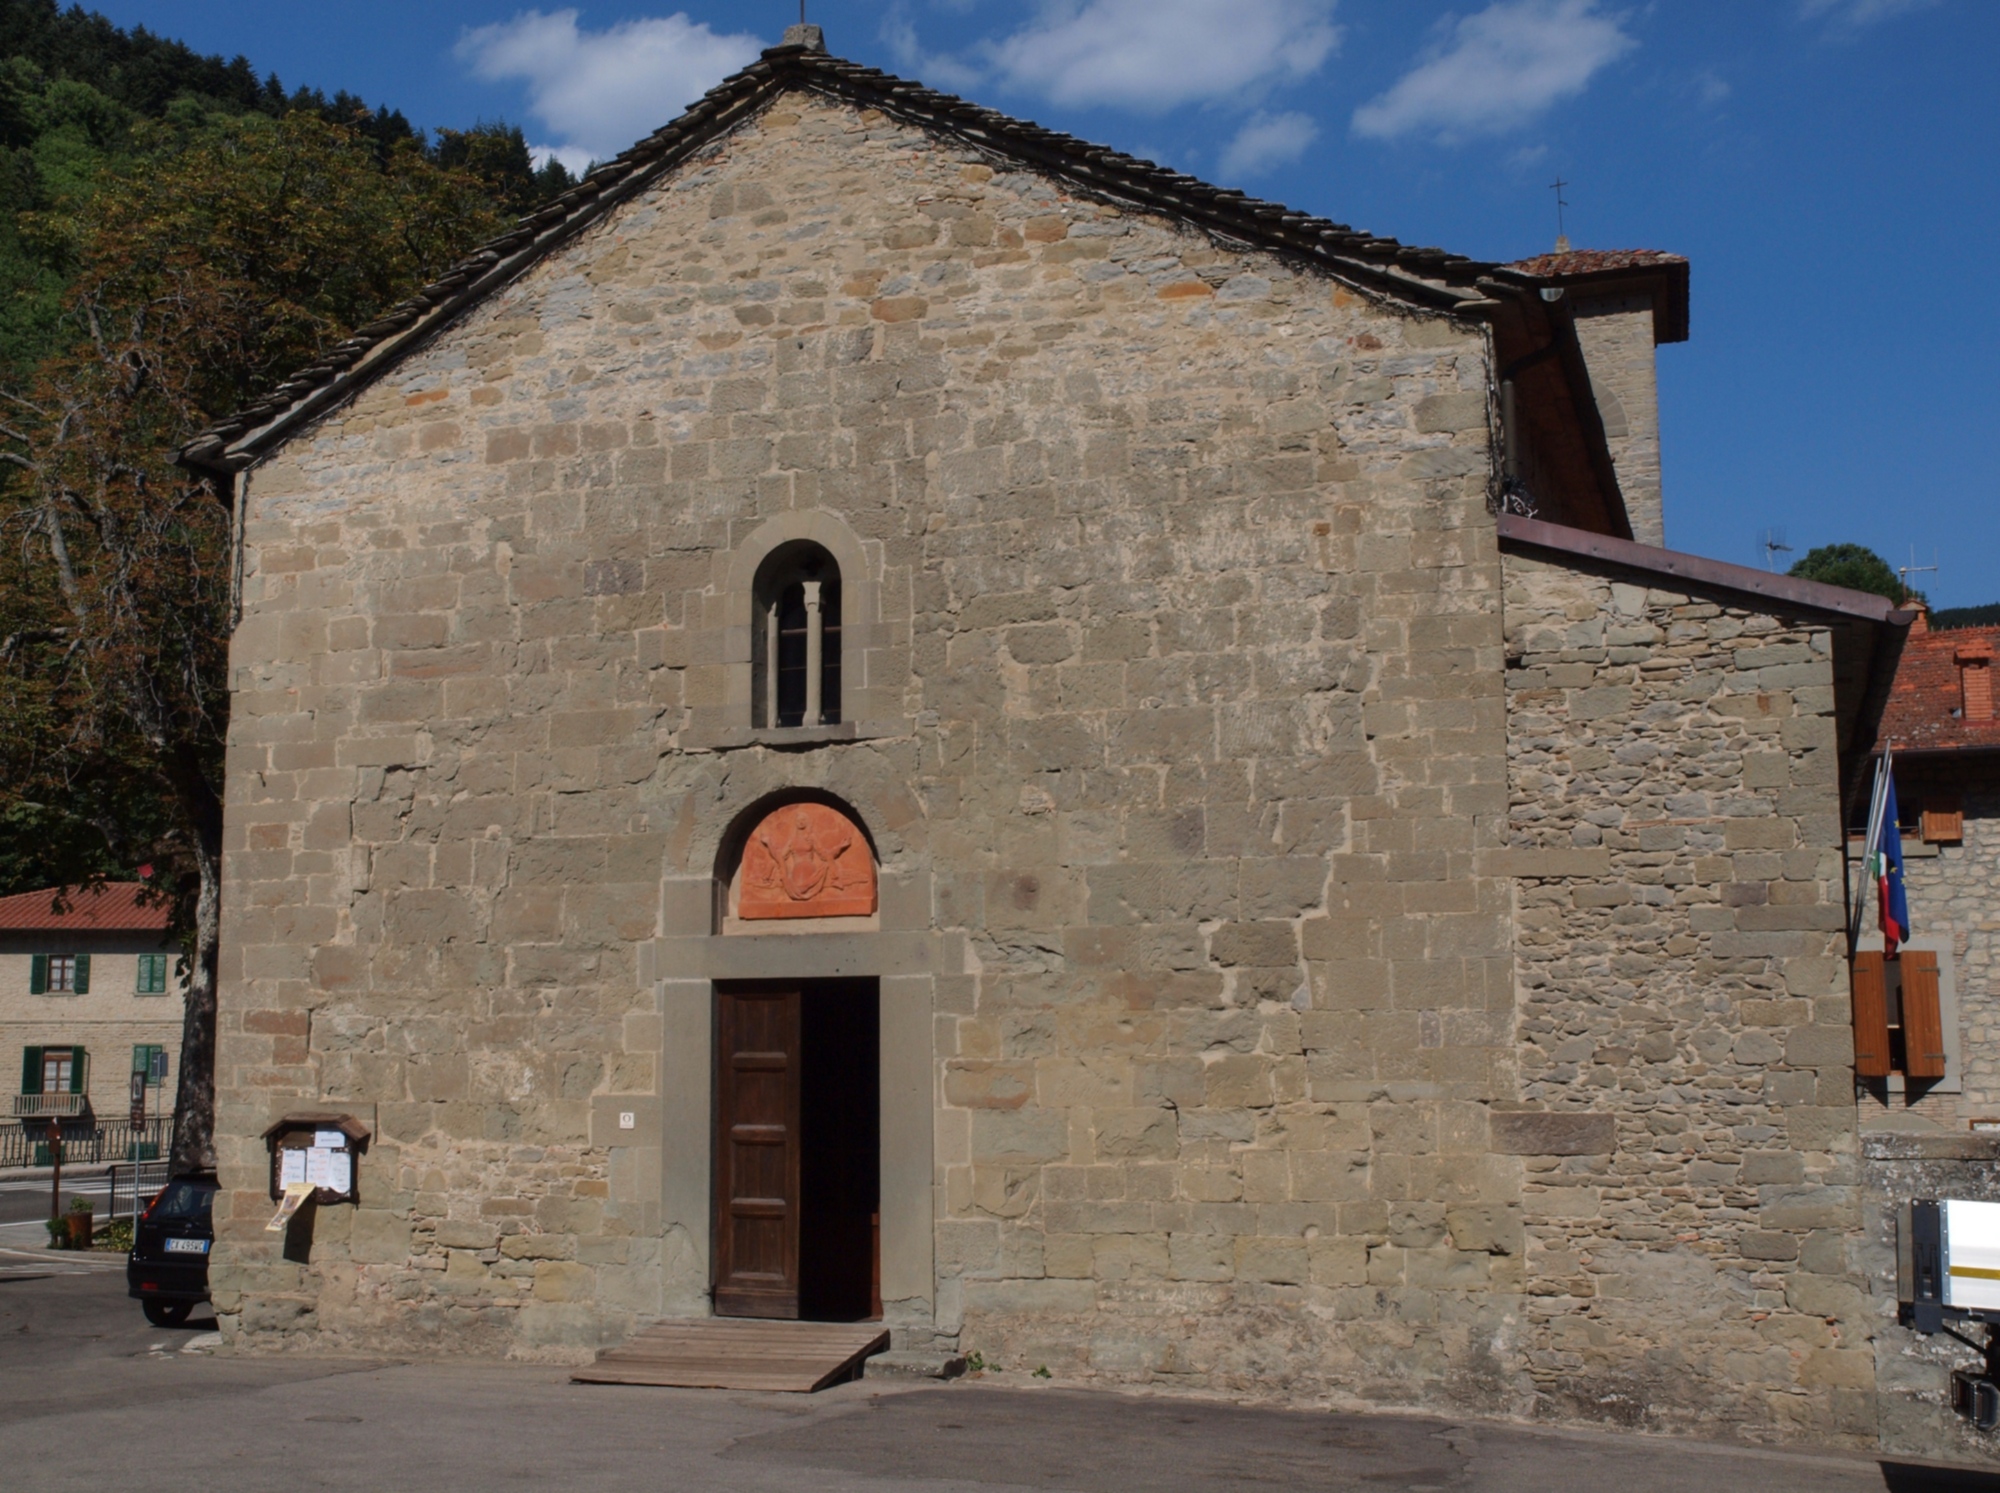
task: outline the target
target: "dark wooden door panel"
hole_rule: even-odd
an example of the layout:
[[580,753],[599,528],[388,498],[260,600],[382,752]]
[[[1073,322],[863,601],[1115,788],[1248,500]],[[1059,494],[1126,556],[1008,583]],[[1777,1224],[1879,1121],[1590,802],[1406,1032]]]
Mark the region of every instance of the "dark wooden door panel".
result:
[[799,1316],[800,1170],[800,991],[795,987],[718,987],[715,1153],[714,1308],[721,1315],[790,1318]]

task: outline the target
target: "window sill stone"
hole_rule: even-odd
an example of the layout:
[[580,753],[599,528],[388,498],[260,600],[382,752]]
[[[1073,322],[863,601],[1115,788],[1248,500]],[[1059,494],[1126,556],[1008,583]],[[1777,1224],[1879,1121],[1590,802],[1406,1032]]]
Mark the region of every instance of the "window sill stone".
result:
[[681,733],[680,744],[684,751],[726,751],[758,746],[786,748],[808,748],[826,745],[891,738],[910,734],[911,726],[907,720],[864,720],[817,726],[762,728],[745,727],[690,729]]

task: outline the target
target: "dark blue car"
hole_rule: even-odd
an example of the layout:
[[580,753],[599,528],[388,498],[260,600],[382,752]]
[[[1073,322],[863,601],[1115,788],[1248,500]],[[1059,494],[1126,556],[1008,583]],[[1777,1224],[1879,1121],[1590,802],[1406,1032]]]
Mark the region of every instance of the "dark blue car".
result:
[[140,1300],[147,1320],[156,1326],[173,1327],[185,1324],[197,1305],[208,1300],[208,1263],[213,1241],[212,1203],[217,1187],[213,1181],[195,1178],[173,1180],[159,1193],[138,1220],[127,1268],[129,1295]]

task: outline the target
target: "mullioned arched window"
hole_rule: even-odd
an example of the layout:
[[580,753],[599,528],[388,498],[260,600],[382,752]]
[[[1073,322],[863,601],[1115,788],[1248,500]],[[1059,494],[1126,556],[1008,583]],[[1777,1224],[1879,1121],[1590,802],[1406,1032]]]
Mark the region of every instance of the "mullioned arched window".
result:
[[836,724],[841,721],[841,579],[838,565],[823,547],[802,539],[778,546],[759,566],[755,583],[755,613],[752,638],[753,724],[760,727],[792,727]]

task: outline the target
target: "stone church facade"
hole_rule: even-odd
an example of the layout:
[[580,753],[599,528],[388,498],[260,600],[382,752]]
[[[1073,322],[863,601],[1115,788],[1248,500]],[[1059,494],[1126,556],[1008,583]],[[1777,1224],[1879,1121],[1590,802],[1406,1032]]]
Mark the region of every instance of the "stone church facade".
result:
[[[1847,992],[1842,827],[1904,620],[1877,599],[1673,554],[1662,542],[1653,344],[1686,335],[1686,262],[1662,254],[1572,255],[1502,267],[1414,248],[1242,198],[828,57],[810,43],[786,45],[182,458],[232,488],[241,529],[225,893],[215,1305],[238,1346],[446,1350],[576,1361],[663,1316],[881,1314],[905,1350],[964,1351],[1059,1378],[1870,1443],[1880,1418]],[[302,1112],[347,1114],[368,1129],[358,1201],[272,1235],[266,1127]]]

